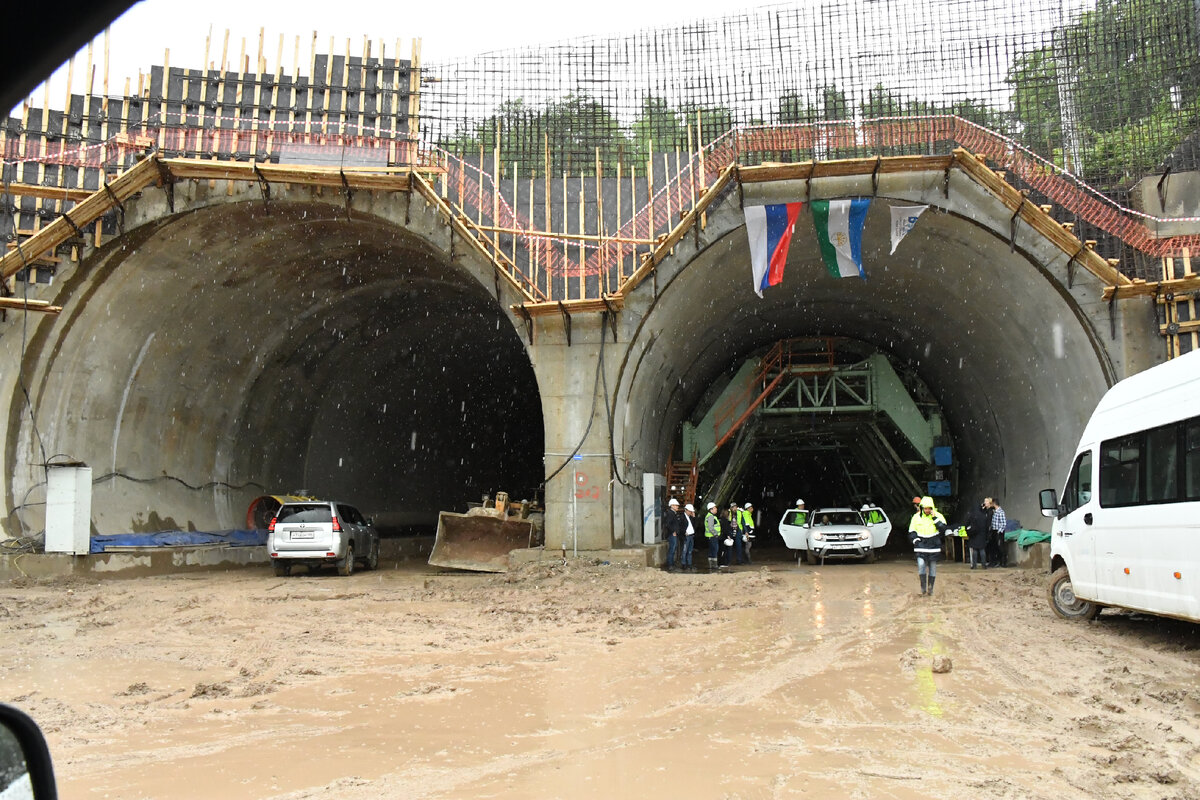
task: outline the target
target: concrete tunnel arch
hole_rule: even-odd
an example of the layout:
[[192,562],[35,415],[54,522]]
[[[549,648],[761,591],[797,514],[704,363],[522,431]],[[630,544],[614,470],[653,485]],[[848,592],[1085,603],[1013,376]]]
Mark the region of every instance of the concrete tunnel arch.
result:
[[[1105,389],[1124,374],[1119,347],[1099,332],[1088,303],[1103,287],[1092,275],[1077,276],[1074,295],[1059,277],[1069,258],[1026,229],[1011,247],[1006,232],[1010,215],[974,185],[956,178],[955,191],[946,199],[919,180],[879,196],[868,216],[863,248],[868,280],[833,279],[825,271],[807,208],[795,231],[782,286],[767,290],[762,301],[752,294],[748,245],[736,192],[710,213],[704,243],[660,271],[657,296],[649,299],[622,366],[617,401],[628,413],[613,429],[616,452],[626,451],[646,471],[661,472],[676,445],[681,422],[692,414],[711,383],[775,341],[789,337],[839,336],[873,345],[897,362],[915,370],[940,403],[958,459],[958,497],[995,494],[1011,515],[1036,526],[1038,489],[1058,484],[1086,419]],[[933,204],[894,255],[890,255],[888,202]],[[772,202],[806,196],[803,181],[787,186],[747,187],[746,202]],[[841,184],[823,180],[820,197],[871,194],[844,178]],[[625,530],[628,544],[641,530],[628,507],[614,509],[617,528]]]
[[[490,289],[490,267],[451,258],[438,243],[430,212],[418,210],[409,229],[397,221],[397,209],[376,200],[377,214],[347,211],[298,189],[269,206],[236,198],[161,217],[151,190],[144,222],[94,254],[62,282],[62,317],[44,322],[30,338],[22,367],[36,413],[36,433],[16,389],[10,402],[5,460],[10,507],[25,506],[20,524],[36,531],[38,488],[45,459],[82,461],[93,467],[93,530],[104,532],[243,528],[248,504],[257,496],[301,490],[354,502],[386,531],[434,523],[439,508],[459,508],[487,491],[532,492],[541,480],[543,425],[536,376],[514,325]],[[21,533],[10,514],[9,533]]]

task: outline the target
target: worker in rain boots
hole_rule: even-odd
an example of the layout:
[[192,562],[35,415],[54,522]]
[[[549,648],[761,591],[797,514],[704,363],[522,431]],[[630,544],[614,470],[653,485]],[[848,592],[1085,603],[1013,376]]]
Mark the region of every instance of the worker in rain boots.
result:
[[751,564],[750,553],[755,526],[754,511],[753,504],[748,502],[743,505],[741,512],[741,518],[742,536],[744,544],[745,558],[745,564]]
[[682,531],[686,527],[684,521],[683,514],[680,510],[680,505],[678,499],[670,498],[668,505],[668,510],[664,515],[663,522],[664,534],[667,540],[668,548],[666,563],[667,572],[674,572],[676,568],[676,557],[681,548]]
[[724,547],[722,551],[721,564],[725,566],[730,566],[743,563],[744,559],[742,547],[742,520],[740,507],[735,503],[731,503],[727,512],[722,518],[723,526],[723,532],[722,543]]
[[681,558],[681,567],[684,571],[691,572],[695,571],[693,564],[693,555],[695,535],[698,526],[694,523],[695,515],[695,507],[689,503],[684,506],[684,530],[682,536],[683,548]]
[[947,525],[945,519],[935,508],[931,497],[926,496],[920,498],[918,511],[912,517],[909,527],[909,536],[917,561],[922,595],[932,595],[936,576],[936,564],[943,550]]
[[974,570],[977,564],[986,570],[988,565],[985,550],[987,546],[990,533],[991,514],[986,498],[977,505],[973,506],[968,512],[966,519],[967,544],[970,552],[970,568]]
[[704,533],[708,547],[708,560],[709,572],[718,572],[718,551],[721,534],[721,524],[716,503],[710,501],[707,506],[707,512],[704,525]]

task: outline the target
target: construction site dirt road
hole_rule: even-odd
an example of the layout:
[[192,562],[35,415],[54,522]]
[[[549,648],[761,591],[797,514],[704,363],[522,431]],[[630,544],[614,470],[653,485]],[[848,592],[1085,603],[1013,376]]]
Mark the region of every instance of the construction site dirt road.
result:
[[1093,624],[1059,621],[1047,606],[1042,571],[970,569],[943,563],[935,598],[919,597],[915,567],[908,561],[811,567],[782,562],[723,575],[682,574],[549,558],[501,575],[440,573],[426,566],[385,564],[379,572],[275,578],[267,568],[122,580],[19,581],[0,586],[0,639],[4,644],[3,698],[29,711],[47,732],[63,798],[349,799],[404,798],[1022,798],[1194,798],[1200,795],[1200,629],[1196,625],[1108,611]]

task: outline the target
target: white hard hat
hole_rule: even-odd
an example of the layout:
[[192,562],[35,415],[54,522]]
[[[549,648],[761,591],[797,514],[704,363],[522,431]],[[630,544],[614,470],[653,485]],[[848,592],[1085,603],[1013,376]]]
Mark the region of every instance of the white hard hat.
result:
[[798,499],[795,504],[796,506],[800,506],[804,505],[804,501],[802,499]]
[[691,512],[695,513],[695,509],[694,506],[690,503],[685,505],[685,510]]
[[713,510],[717,508],[717,504],[714,502],[710,502],[706,505],[708,510]]
[[743,504],[744,509],[745,508],[753,508],[753,504],[749,502],[747,502]]
[[670,506],[677,506],[679,505],[679,501],[675,498],[671,498],[668,502],[669,507]]
[[865,504],[861,506],[861,511],[865,511],[870,509],[870,505],[869,504]]

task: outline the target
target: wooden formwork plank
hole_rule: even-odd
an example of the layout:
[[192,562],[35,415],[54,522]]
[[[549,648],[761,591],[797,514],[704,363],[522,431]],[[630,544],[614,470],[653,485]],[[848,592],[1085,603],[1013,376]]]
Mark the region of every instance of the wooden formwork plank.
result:
[[33,311],[52,314],[57,314],[62,311],[62,307],[51,305],[48,301],[34,300],[26,300],[15,297],[0,297],[0,309],[5,309]]
[[437,194],[435,188],[417,173],[413,173],[411,177],[412,185],[427,202],[436,208],[459,235],[488,261],[493,264],[496,274],[503,277],[509,285],[523,297],[527,303],[531,304],[536,301],[528,288],[518,280],[508,267],[515,271],[515,265],[502,263],[507,259],[502,253],[494,254],[468,226],[464,219],[455,214],[453,208]]
[[1123,285],[1106,287],[1103,294],[1105,300],[1112,299],[1114,295],[1119,299],[1141,296],[1162,296],[1200,289],[1200,275],[1193,275],[1181,278],[1154,282],[1136,281]]
[[644,258],[642,263],[634,273],[629,276],[621,286],[617,294],[625,296],[652,272],[657,265],[666,255],[683,237],[692,226],[698,222],[699,217],[725,188],[738,168],[736,164],[730,164],[724,168],[715,181],[708,188],[695,205],[688,211],[670,233],[660,241],[653,251]]
[[998,175],[975,156],[962,148],[955,148],[954,154],[957,165],[962,171],[998,198],[1006,206],[1062,251],[1070,256],[1100,279],[1111,286],[1127,287],[1132,281],[1082,242],[1070,232]]
[[71,223],[80,228],[93,222],[113,208],[116,203],[131,197],[158,178],[158,160],[152,157],[140,162],[131,169],[120,175],[106,188],[102,188],[75,205],[69,213],[70,221],[63,217],[59,217],[21,244],[20,250],[14,248],[0,258],[0,277],[7,279],[22,269],[27,261],[31,261],[49,252],[78,233]]
[[4,187],[7,193],[15,197],[31,197],[66,200],[76,202],[85,199],[93,193],[91,190],[75,188],[38,186],[34,184],[20,183],[10,183]]
[[390,168],[386,171],[376,170],[341,170],[337,168],[299,165],[198,160],[192,159],[164,159],[160,162],[177,178],[240,181],[258,181],[260,173],[270,183],[287,183],[339,188],[347,185],[355,189],[390,191],[407,191],[410,186],[411,169],[403,168]]
[[510,306],[515,313],[524,313],[531,317],[554,315],[559,315],[564,309],[569,313],[603,312],[609,310],[620,310],[623,306],[623,296],[619,294],[605,296],[601,299],[582,299],[559,301],[549,301],[530,303]]
[[873,173],[890,174],[929,170],[943,171],[955,163],[954,156],[896,156],[894,157],[842,159],[829,161],[785,163],[767,163],[755,166],[744,166],[739,168],[739,178],[742,183],[757,183],[784,180],[798,180],[827,177],[845,177],[859,175],[869,175]]

